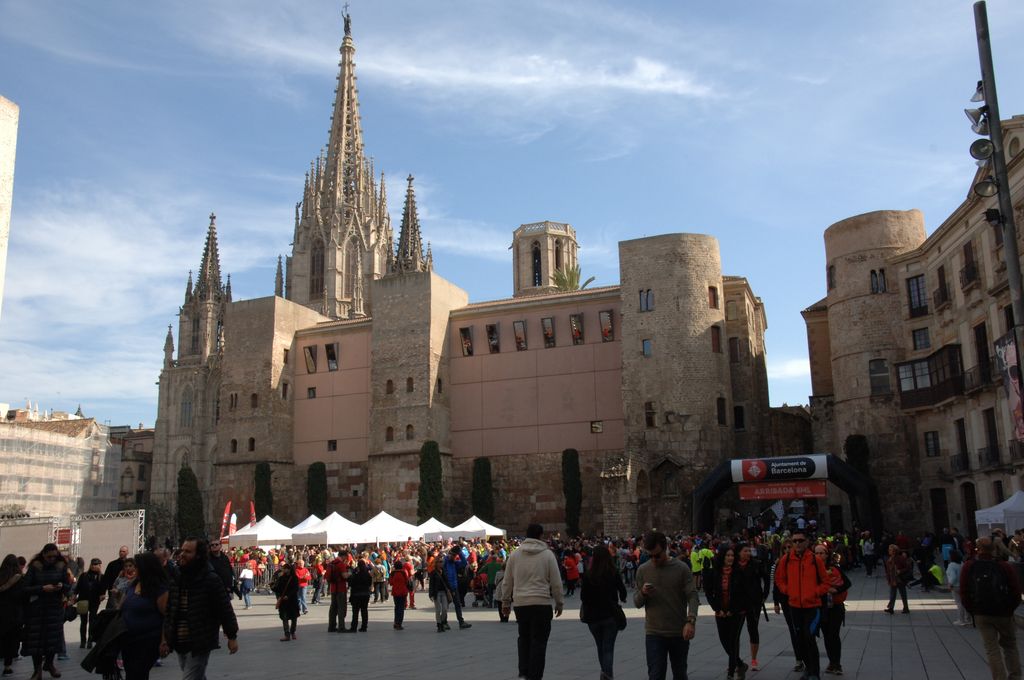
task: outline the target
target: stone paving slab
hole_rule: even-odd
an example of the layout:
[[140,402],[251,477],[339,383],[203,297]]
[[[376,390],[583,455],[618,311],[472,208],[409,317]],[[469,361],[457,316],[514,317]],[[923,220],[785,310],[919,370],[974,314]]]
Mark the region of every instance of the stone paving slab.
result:
[[[516,623],[499,623],[497,611],[467,607],[466,618],[474,627],[437,634],[431,605],[424,592],[416,597],[419,609],[406,611],[405,631],[392,630],[392,603],[371,605],[368,633],[350,634],[326,633],[327,604],[311,607],[310,614],[299,618],[298,641],[280,643],[280,624],[270,596],[255,596],[252,610],[236,609],[241,628],[239,654],[230,657],[224,648],[214,653],[207,675],[209,679],[233,678],[282,680],[319,677],[372,679],[395,678],[423,678],[428,674],[456,680],[504,680],[516,678]],[[983,680],[990,677],[977,630],[952,626],[955,609],[949,593],[911,593],[910,615],[883,613],[889,593],[883,577],[869,578],[854,570],[846,622],[842,632],[844,677],[877,680]],[[578,620],[578,597],[572,597],[563,616],[554,622],[548,648],[546,677],[562,680],[598,679],[599,671],[594,643],[586,626]],[[761,620],[760,672],[747,674],[752,680],[797,680],[800,674],[792,672],[794,659],[783,617],[770,612],[770,621]],[[726,663],[709,609],[702,605],[696,636],[689,653],[689,680],[725,679]],[[618,637],[614,655],[617,680],[641,680],[646,677],[643,632],[643,612],[626,606],[629,625]],[[93,678],[77,665],[86,651],[78,649],[78,622],[65,626],[72,660],[57,664],[67,680]],[[180,676],[173,656],[151,673],[152,680],[177,680]],[[31,662],[25,658],[15,663],[15,680],[31,675]],[[744,659],[749,660],[746,633],[741,644]],[[825,668],[824,644],[818,641]]]

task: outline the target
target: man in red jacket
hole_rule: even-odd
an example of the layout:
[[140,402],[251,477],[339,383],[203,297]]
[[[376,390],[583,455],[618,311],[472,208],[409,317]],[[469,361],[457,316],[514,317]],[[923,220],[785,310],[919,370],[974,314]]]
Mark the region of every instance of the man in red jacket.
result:
[[823,561],[815,556],[808,548],[807,534],[797,529],[792,535],[793,548],[791,553],[781,557],[776,568],[776,583],[781,593],[787,597],[796,638],[800,646],[798,657],[803,659],[807,680],[820,680],[820,659],[816,641],[816,636],[820,623],[820,611],[822,597],[837,590],[829,584]]
[[1016,640],[1014,616],[1014,611],[1021,602],[1021,588],[1014,568],[1006,561],[994,559],[993,540],[987,536],[977,539],[977,559],[965,562],[960,577],[961,598],[965,609],[973,615],[975,624],[982,638],[993,680],[1016,679],[1022,678],[1022,667]]
[[[329,591],[331,596],[328,623],[328,632],[350,632],[345,626],[345,621],[347,613],[347,579],[352,565],[348,551],[342,550],[327,566],[325,574],[329,587]],[[351,631],[355,632],[354,627]]]

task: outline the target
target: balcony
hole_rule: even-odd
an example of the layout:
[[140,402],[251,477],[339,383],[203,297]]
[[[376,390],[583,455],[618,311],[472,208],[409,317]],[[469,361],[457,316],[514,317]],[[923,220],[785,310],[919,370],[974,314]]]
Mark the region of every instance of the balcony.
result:
[[913,390],[901,392],[901,408],[906,410],[932,406],[964,393],[964,375],[957,375],[931,386]]
[[967,263],[959,272],[960,283],[962,290],[966,290],[977,284],[980,279],[980,273],[976,263],[972,261]]
[[1016,461],[1024,460],[1024,442],[1014,439],[1008,440],[1008,448],[1011,460]]
[[1001,456],[998,446],[992,446],[978,449],[979,469],[983,470],[998,467],[1001,463]]
[[965,395],[981,389],[994,383],[994,373],[993,368],[994,362],[994,358],[990,358],[988,362],[979,364],[965,371],[963,375],[963,390]]
[[967,453],[959,453],[950,457],[950,467],[953,474],[966,474],[970,472],[970,461]]
[[915,318],[928,315],[929,313],[929,308],[927,304],[920,304],[916,306],[911,306],[909,310],[909,314],[911,318]]
[[952,299],[947,286],[944,284],[933,291],[932,298],[935,310],[937,312],[951,305]]

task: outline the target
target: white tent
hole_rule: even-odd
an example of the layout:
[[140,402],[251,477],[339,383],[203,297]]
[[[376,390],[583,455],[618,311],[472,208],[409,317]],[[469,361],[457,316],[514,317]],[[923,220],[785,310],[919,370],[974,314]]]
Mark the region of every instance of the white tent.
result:
[[323,521],[313,513],[296,525],[291,528],[292,535],[292,539],[288,541],[288,544],[293,545],[300,545],[295,540],[295,535],[302,532],[315,525]]
[[442,532],[443,538],[484,538],[490,536],[506,536],[506,531],[485,522],[474,515],[462,523],[452,528],[450,531]]
[[248,526],[229,536],[229,547],[243,547],[287,544],[292,536],[291,529],[281,524],[268,515],[259,521],[253,526]]
[[423,534],[418,527],[400,520],[383,511],[362,525],[351,543],[360,543],[396,542],[405,541],[409,539],[420,540]]
[[354,539],[358,537],[362,530],[360,525],[345,518],[336,512],[332,512],[328,517],[307,528],[303,531],[294,533],[292,539],[292,544],[299,545],[335,545],[352,543]]
[[994,506],[975,511],[975,518],[979,536],[986,535],[994,528],[1001,528],[1009,534],[1019,528],[1024,528],[1024,491],[1017,491],[1008,499]]
[[432,517],[417,527],[423,534],[423,540],[428,541],[433,541],[442,540],[444,532],[449,532],[453,529],[435,518]]

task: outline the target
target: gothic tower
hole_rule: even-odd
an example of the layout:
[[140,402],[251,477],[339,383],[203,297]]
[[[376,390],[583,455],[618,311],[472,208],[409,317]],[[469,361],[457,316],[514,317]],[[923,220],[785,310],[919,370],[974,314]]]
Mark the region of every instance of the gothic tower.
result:
[[578,266],[578,246],[575,235],[575,230],[568,224],[546,221],[536,223],[524,224],[514,231],[512,249],[513,253],[514,297],[551,293],[556,291],[553,281],[554,273],[559,270],[568,270]]
[[386,273],[393,242],[382,177],[379,189],[375,181],[373,163],[365,157],[355,73],[355,49],[351,34],[351,20],[347,13],[344,17],[345,34],[340,50],[339,74],[327,147],[312,162],[306,176],[302,199],[296,206],[292,256],[287,259],[286,292],[288,299],[319,311],[332,318],[355,318],[370,314],[371,303],[365,296],[370,282]]

